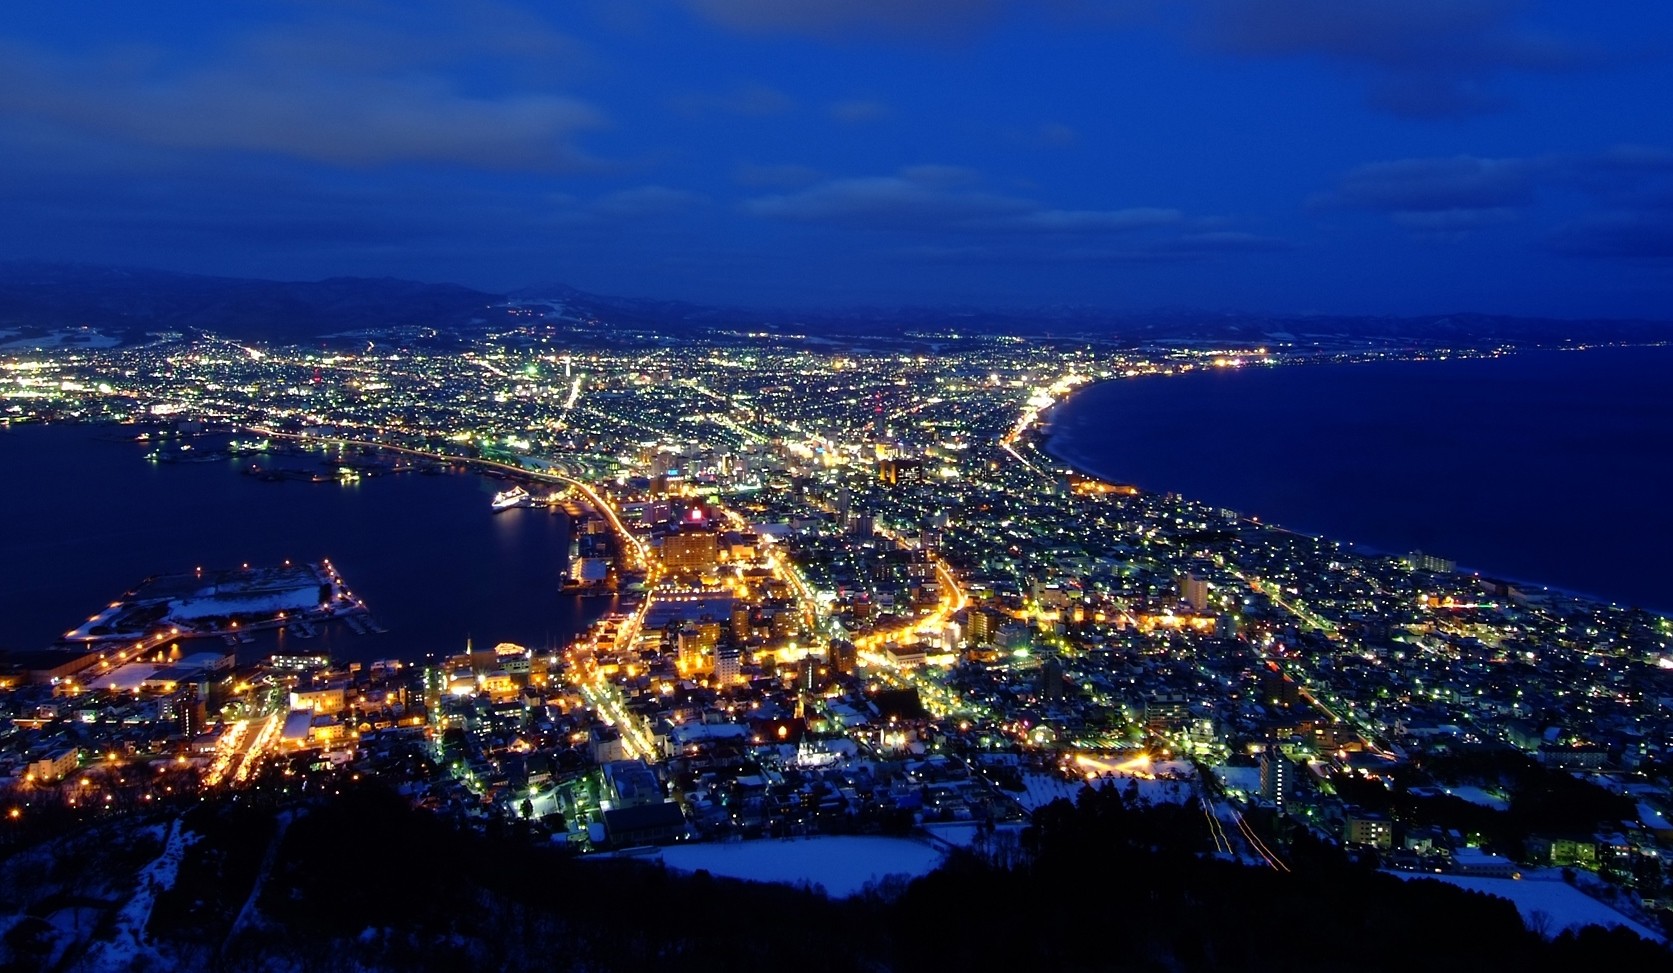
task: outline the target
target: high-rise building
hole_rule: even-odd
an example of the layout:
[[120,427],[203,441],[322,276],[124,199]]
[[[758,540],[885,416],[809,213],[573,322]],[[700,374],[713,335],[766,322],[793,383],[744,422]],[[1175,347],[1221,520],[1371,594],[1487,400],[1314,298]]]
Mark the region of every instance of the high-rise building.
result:
[[1445,558],[1427,554],[1419,550],[1406,555],[1402,560],[1410,567],[1416,570],[1434,573],[1445,574],[1453,573],[1456,569],[1456,562]]
[[662,560],[665,568],[673,574],[698,574],[714,568],[718,562],[719,544],[717,534],[713,531],[687,529],[665,536],[662,543]]
[[1055,655],[1046,655],[1042,662],[1039,678],[1038,694],[1042,701],[1055,701],[1064,699],[1067,694],[1064,679],[1064,668],[1061,660]]
[[717,642],[717,638],[708,636],[702,628],[694,625],[688,625],[680,630],[677,637],[678,665],[681,672],[687,674],[707,673],[713,669],[713,650]]
[[1382,850],[1390,850],[1393,844],[1393,831],[1391,823],[1386,817],[1374,813],[1354,811],[1346,815],[1344,826],[1344,837],[1347,844],[1370,846]]
[[1193,573],[1186,573],[1179,576],[1177,580],[1181,600],[1197,611],[1202,611],[1208,607],[1209,601],[1209,590],[1206,580],[1197,576]]
[[969,636],[972,641],[980,643],[990,643],[994,641],[1006,618],[1003,614],[991,608],[979,607],[969,611],[967,616]]
[[1260,759],[1259,769],[1262,798],[1272,804],[1280,814],[1285,814],[1295,793],[1297,770],[1274,744],[1268,744]]
[[714,674],[717,683],[724,686],[737,683],[741,676],[741,652],[736,646],[728,643],[716,647],[714,657]]

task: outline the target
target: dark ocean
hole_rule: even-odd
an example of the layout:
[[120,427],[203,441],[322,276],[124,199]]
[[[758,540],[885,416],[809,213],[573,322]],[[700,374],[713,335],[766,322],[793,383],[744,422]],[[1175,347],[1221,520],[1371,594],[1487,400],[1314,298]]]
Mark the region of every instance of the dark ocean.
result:
[[1525,353],[1493,359],[1247,368],[1105,382],[1082,390],[1054,411],[1050,449],[1071,465],[1148,490],[1175,492],[1294,529],[1396,554],[1419,549],[1484,573],[1547,585],[1659,610],[1673,609],[1673,399],[1673,347]]
[[[348,483],[267,482],[240,474],[251,458],[202,463],[153,463],[144,458],[149,447],[108,439],[134,430],[56,425],[0,429],[0,502],[7,513],[0,537],[0,648],[40,649],[149,576],[221,567],[330,559],[388,634],[355,635],[340,623],[325,626],[322,637],[307,640],[266,632],[240,650],[241,659],[264,656],[282,645],[290,651],[329,650],[341,660],[409,659],[461,650],[469,636],[479,648],[506,640],[537,648],[559,646],[609,607],[612,599],[559,594],[567,563],[569,518],[542,508],[490,512],[489,498],[506,484],[471,473],[385,475]],[[268,466],[315,467],[317,454],[262,460]]]

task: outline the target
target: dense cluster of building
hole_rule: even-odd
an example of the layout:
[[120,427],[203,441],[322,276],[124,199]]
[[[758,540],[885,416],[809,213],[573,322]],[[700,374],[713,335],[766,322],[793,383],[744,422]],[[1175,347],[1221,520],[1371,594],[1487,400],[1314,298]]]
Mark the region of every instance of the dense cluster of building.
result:
[[[944,335],[830,341],[714,332],[680,343],[598,334],[551,307],[519,312],[463,349],[430,350],[412,335],[370,335],[359,352],[247,347],[217,339],[165,337],[145,347],[70,350],[10,358],[0,375],[6,415],[148,422],[179,419],[258,430],[296,444],[377,443],[440,461],[484,461],[567,492],[577,523],[576,582],[616,590],[619,608],[558,653],[504,644],[401,673],[307,671],[273,683],[289,695],[271,709],[276,749],[346,751],[365,770],[409,760],[418,733],[435,772],[411,781],[415,800],[462,813],[528,817],[579,846],[630,845],[675,839],[892,829],[940,819],[989,829],[1024,812],[1031,773],[1144,779],[1165,763],[1203,804],[1261,808],[1338,843],[1381,852],[1391,863],[1493,874],[1551,863],[1590,868],[1665,904],[1664,852],[1673,836],[1666,772],[1673,743],[1673,628],[1657,615],[1462,573],[1435,556],[1375,556],[1196,503],[1070,472],[1047,452],[1053,406],[1083,382],[1159,372],[1367,355],[1364,349],[1283,346],[1209,350]],[[120,710],[82,720],[83,706],[139,706],[135,700],[71,695],[49,714],[36,684],[7,696],[14,756],[0,766],[72,775],[106,747],[166,756],[167,746],[64,732],[64,726],[129,726]],[[1434,810],[1457,805],[1509,816],[1528,772],[1558,773],[1624,799],[1630,813],[1557,831],[1528,824],[1513,843]],[[1364,784],[1428,803],[1423,814],[1373,805]],[[183,702],[140,686],[156,720],[181,720]],[[221,717],[212,689],[208,709],[181,729],[189,741]]]

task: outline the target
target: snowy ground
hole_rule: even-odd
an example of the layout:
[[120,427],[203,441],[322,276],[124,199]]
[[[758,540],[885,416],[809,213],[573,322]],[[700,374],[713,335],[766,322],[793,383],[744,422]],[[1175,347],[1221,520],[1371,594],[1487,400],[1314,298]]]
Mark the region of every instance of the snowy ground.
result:
[[1031,812],[1059,798],[1066,799],[1073,802],[1083,786],[1082,781],[1070,781],[1057,774],[1024,773],[1021,778],[1026,790],[1020,794],[1007,791],[1027,810]]
[[1450,875],[1426,875],[1396,871],[1389,873],[1406,880],[1429,878],[1508,899],[1516,905],[1524,920],[1535,928],[1548,924],[1543,930],[1547,935],[1555,935],[1567,928],[1587,925],[1622,926],[1646,938],[1661,942],[1664,937],[1560,880],[1522,880]]
[[1509,802],[1479,787],[1465,785],[1447,788],[1443,788],[1444,792],[1473,804],[1501,811],[1508,810]]
[[191,840],[182,828],[178,819],[171,824],[165,846],[158,858],[138,872],[135,893],[116,915],[110,940],[95,943],[88,953],[83,968],[94,970],[125,970],[131,968],[140,956],[151,952],[145,931],[157,894],[172,887],[182,859]]
[[1253,767],[1217,766],[1212,771],[1220,780],[1227,792],[1238,792],[1242,794],[1259,796],[1261,792],[1259,768]]
[[279,612],[302,612],[319,608],[319,586],[315,584],[290,590],[247,594],[214,595],[205,597],[178,599],[171,602],[169,616],[170,620],[191,621],[201,618],[252,615],[275,615]]
[[[1195,798],[1194,781],[1188,780],[1153,779],[1132,776],[1119,773],[1090,780],[1068,780],[1058,774],[1026,773],[1021,776],[1026,791],[1020,794],[1007,791],[1030,812],[1061,797],[1073,802],[1083,787],[1089,784],[1095,788],[1114,787],[1125,796],[1130,786],[1135,788],[1140,798],[1152,804],[1189,802]],[[1189,765],[1182,765],[1181,774],[1189,771]]]
[[59,330],[39,337],[21,339],[15,331],[0,331],[0,350],[43,350],[70,346],[80,348],[112,348],[120,344],[120,338],[106,335],[89,329],[80,329],[76,331]]
[[825,836],[815,837],[669,846],[660,850],[661,859],[670,867],[684,871],[706,870],[715,875],[765,882],[820,885],[834,898],[848,897],[862,890],[866,884],[889,875],[919,876],[930,872],[942,862],[942,853],[928,844],[907,839],[861,836]]

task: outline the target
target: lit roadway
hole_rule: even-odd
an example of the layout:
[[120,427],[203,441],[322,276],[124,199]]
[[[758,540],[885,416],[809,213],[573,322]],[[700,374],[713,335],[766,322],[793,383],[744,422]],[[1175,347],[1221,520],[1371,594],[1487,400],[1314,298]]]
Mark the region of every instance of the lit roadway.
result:
[[1042,393],[1037,393],[1029,398],[1013,426],[999,439],[998,446],[1031,471],[1037,473],[1043,472],[1027,459],[1015,448],[1015,444],[1039,419],[1042,414],[1053,406],[1076,387],[1089,379],[1083,376],[1069,374],[1060,378]]
[[960,695],[937,681],[930,672],[916,667],[902,668],[893,666],[885,656],[869,649],[886,641],[914,638],[919,631],[936,629],[945,624],[952,614],[964,608],[968,602],[968,597],[944,562],[937,558],[934,563],[942,586],[941,601],[935,612],[892,630],[868,633],[855,641],[861,658],[868,666],[881,670],[880,675],[888,682],[917,689],[926,708],[939,719],[950,713],[969,709]]
[[[944,561],[930,554],[941,588],[939,607],[929,614],[890,630],[868,632],[855,641],[857,648],[866,649],[888,643],[915,637],[920,632],[933,631],[945,625],[953,614],[965,608],[968,603],[968,597]],[[907,546],[899,534],[879,526],[878,533],[903,547]]]
[[230,782],[244,783],[262,757],[277,744],[284,713],[276,712],[260,720],[239,720],[230,724],[217,741],[215,753],[203,778],[204,786],[211,787]]
[[1310,627],[1322,632],[1328,637],[1336,639],[1342,638],[1333,622],[1300,604],[1284,599],[1282,589],[1275,583],[1256,577],[1251,577],[1238,574],[1239,578],[1249,583],[1252,589],[1260,592],[1290,612]]
[[630,755],[644,758],[647,762],[654,763],[660,758],[654,739],[638,719],[626,710],[620,695],[615,686],[607,680],[590,658],[572,668],[572,679],[591,709],[608,724],[614,726],[620,734],[625,748]]
[[[107,675],[114,669],[137,658],[146,651],[159,648],[167,641],[179,637],[180,631],[176,626],[166,631],[142,637],[107,657],[102,656],[99,661],[71,676],[69,681],[72,688],[79,681],[85,688],[97,688],[99,678]],[[200,633],[189,633],[187,637],[194,637]]]

